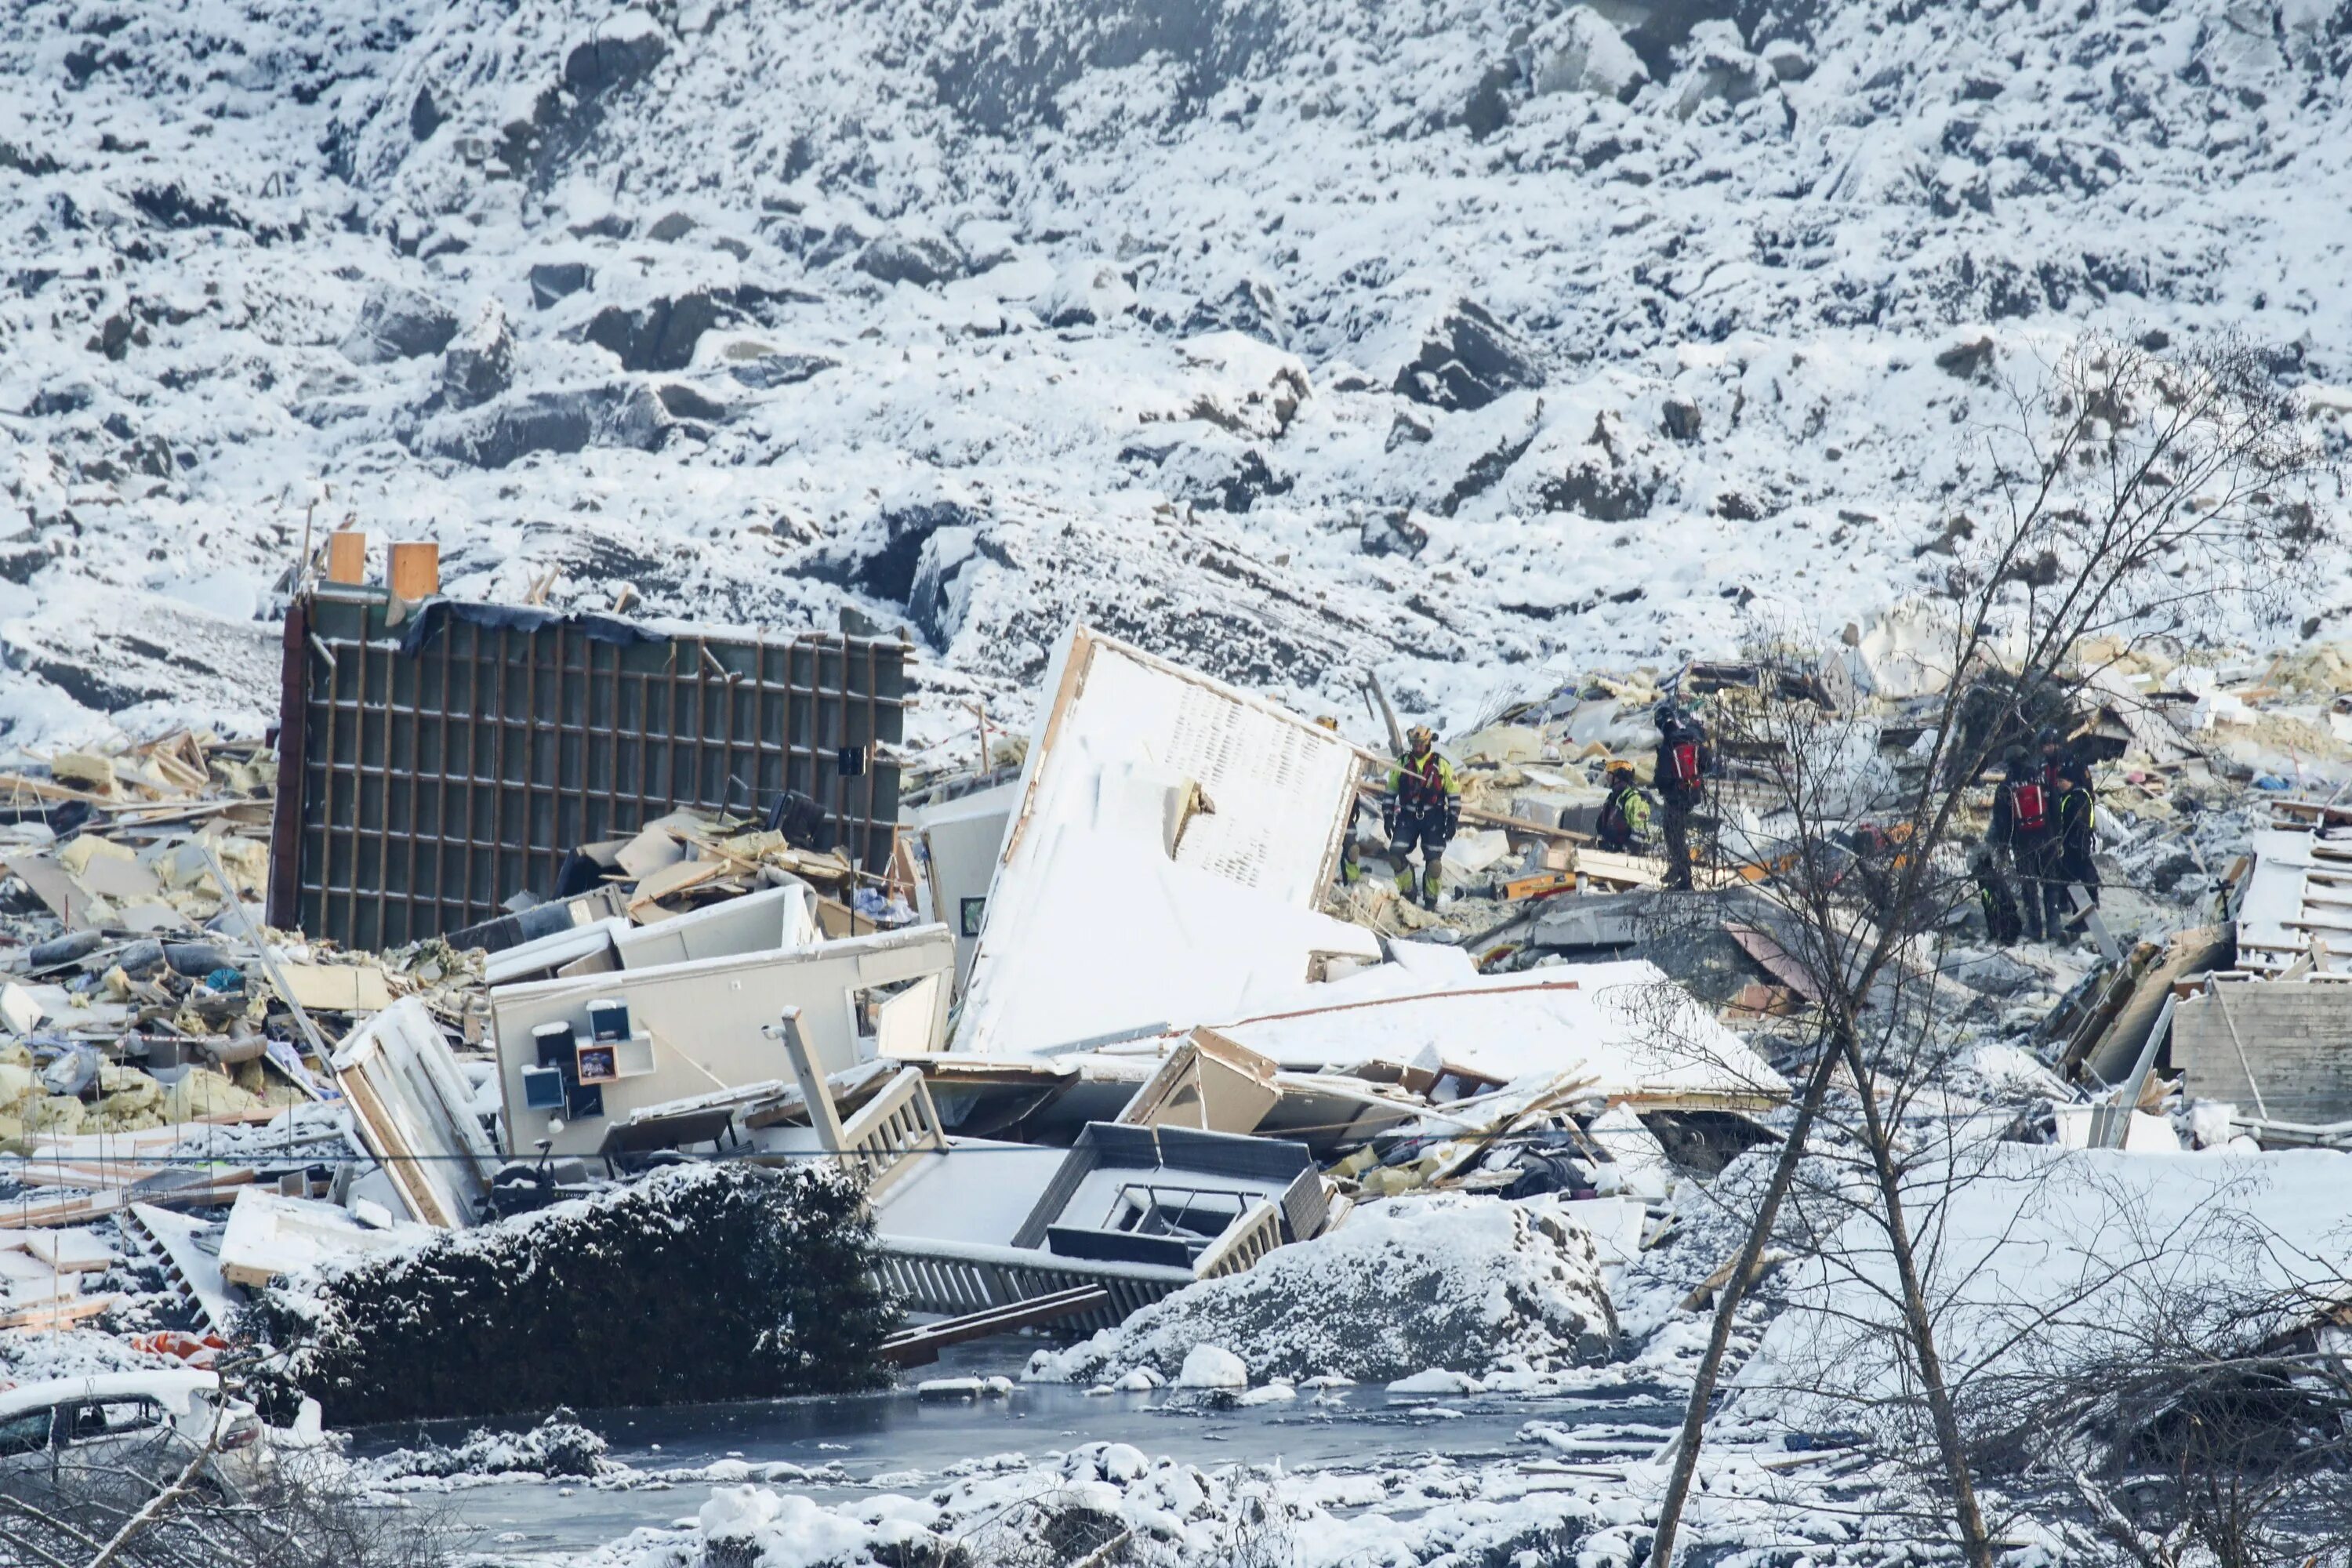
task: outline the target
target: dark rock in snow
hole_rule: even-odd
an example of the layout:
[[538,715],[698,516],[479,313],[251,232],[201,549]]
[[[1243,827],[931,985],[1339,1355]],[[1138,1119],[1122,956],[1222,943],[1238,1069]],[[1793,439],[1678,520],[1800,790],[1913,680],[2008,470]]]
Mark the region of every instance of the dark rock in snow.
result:
[[1221,330],[1236,331],[1276,346],[1285,346],[1287,336],[1287,317],[1271,286],[1257,279],[1240,279],[1221,297],[1198,300],[1185,320],[1183,330],[1189,336]]
[[1995,359],[1995,343],[1990,336],[1976,336],[1962,340],[1938,353],[1934,362],[1938,369],[1958,379],[1975,381],[1986,379]]
[[873,240],[861,250],[854,266],[859,270],[884,283],[904,282],[925,288],[964,276],[969,265],[963,251],[951,241],[933,237],[890,234]]
[[409,117],[409,129],[414,139],[420,142],[428,140],[447,118],[437,107],[428,87],[421,86],[412,105]]
[[729,405],[691,385],[681,383],[663,383],[656,386],[656,394],[666,410],[674,417],[715,423],[723,421],[730,416],[732,410]]
[[1427,546],[1429,536],[1425,529],[1412,521],[1409,513],[1403,509],[1389,509],[1367,514],[1360,529],[1360,549],[1362,553],[1373,556],[1401,555],[1409,558],[1416,557]]
[[340,346],[342,353],[355,363],[372,364],[436,353],[445,349],[457,332],[458,323],[453,312],[425,294],[393,284],[377,284],[364,300],[357,324]]
[[1409,444],[1426,444],[1433,438],[1433,426],[1424,418],[1408,410],[1399,410],[1394,418],[1384,445],[1384,451],[1394,452],[1399,447]]
[[1259,446],[1236,438],[1221,427],[1203,422],[1170,427],[1182,434],[1164,446],[1131,443],[1121,457],[1156,461],[1166,493],[1176,499],[1231,513],[1246,513],[1260,498],[1289,492],[1295,481],[1276,470]]
[[1701,435],[1703,423],[1701,408],[1695,401],[1681,397],[1669,397],[1664,403],[1662,413],[1662,429],[1671,439],[1685,442],[1696,441]]
[[546,310],[561,300],[593,286],[593,270],[584,262],[539,263],[531,267],[528,275],[535,309]]
[[598,28],[595,35],[575,46],[565,58],[563,86],[583,98],[592,98],[635,82],[652,70],[669,52],[668,39],[645,12],[628,12],[619,20]]
[[1542,401],[1539,397],[1524,430],[1507,436],[1475,458],[1432,510],[1445,517],[1454,516],[1463,503],[1492,489],[1528,451],[1541,428]]
[[676,299],[661,298],[635,310],[609,306],[593,316],[583,330],[583,338],[617,354],[625,369],[640,372],[668,372],[685,369],[691,362],[700,336],[733,315],[731,301],[711,289],[697,289]]
[[982,518],[962,503],[943,500],[889,509],[879,515],[871,528],[863,534],[846,574],[846,582],[876,597],[896,603],[908,603],[927,542],[941,529],[955,527],[976,529]]
[[1647,516],[1664,479],[1650,452],[1641,451],[1620,420],[1606,415],[1597,416],[1591,437],[1571,456],[1564,472],[1543,480],[1537,490],[1538,502],[1547,510],[1571,511],[1599,521],[1625,521]]
[[621,382],[600,385],[508,396],[464,415],[445,416],[422,427],[412,444],[416,450],[486,468],[502,468],[535,451],[568,455],[593,446],[657,449],[667,437],[672,420],[654,391],[639,383]]
[[960,523],[938,527],[923,543],[906,600],[906,607],[915,625],[935,647],[945,648],[961,628],[964,609],[970,595],[967,571],[981,555],[981,531],[976,526]]
[[445,402],[453,408],[471,408],[506,393],[512,382],[516,348],[515,341],[503,310],[494,302],[486,305],[471,327],[446,350],[443,363],[442,386]]
[[1577,5],[1537,26],[1528,37],[1528,51],[1533,64],[1532,87],[1538,95],[1574,91],[1627,100],[1649,80],[1649,73],[1640,58],[1610,23],[1590,6]]
[[1484,406],[1511,389],[1542,385],[1543,374],[1532,349],[1481,306],[1465,300],[1457,301],[1431,330],[1415,357],[1399,371],[1392,389],[1417,402],[1446,409],[1473,409]]
[[600,1407],[706,1402],[863,1390],[886,1381],[875,1352],[898,1315],[872,1272],[872,1227],[857,1189],[828,1171],[772,1172],[734,1162],[660,1171],[626,1188],[459,1232],[439,1233],[415,1247],[330,1265],[264,1291],[242,1322],[245,1333],[274,1352],[254,1390],[281,1419],[304,1393],[319,1399],[333,1426],[544,1411],[569,1399]]
[[659,243],[674,243],[691,232],[698,226],[694,219],[684,213],[673,211],[664,216],[649,226],[646,237]]
[[839,365],[840,361],[820,354],[776,351],[740,341],[729,344],[723,359],[727,369],[743,385],[764,390],[798,384]]

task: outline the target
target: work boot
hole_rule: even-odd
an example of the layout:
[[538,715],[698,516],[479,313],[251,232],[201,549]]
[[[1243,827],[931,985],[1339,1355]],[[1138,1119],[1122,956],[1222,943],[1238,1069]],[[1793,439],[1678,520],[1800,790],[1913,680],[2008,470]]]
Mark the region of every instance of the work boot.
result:
[[1440,876],[1433,868],[1425,873],[1423,881],[1423,900],[1426,908],[1433,911],[1437,909],[1441,891]]

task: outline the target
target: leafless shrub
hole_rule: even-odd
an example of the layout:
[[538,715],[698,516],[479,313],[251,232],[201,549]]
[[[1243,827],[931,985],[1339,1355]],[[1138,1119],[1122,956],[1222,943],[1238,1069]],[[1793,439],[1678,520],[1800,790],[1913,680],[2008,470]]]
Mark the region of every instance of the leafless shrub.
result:
[[1975,1491],[1979,1456],[1939,1346],[1938,1302],[1931,1297],[1934,1196],[1922,1226],[1916,1171],[1941,1157],[1945,1181],[1957,1179],[1959,1131],[1914,1113],[1950,1063],[1956,1005],[1940,975],[1943,935],[1968,892],[1956,835],[1970,784],[2045,711],[2069,707],[2107,658],[2151,636],[2179,634],[2224,607],[2249,605],[2274,619],[2295,569],[2335,526],[2315,485],[2327,461],[2314,429],[2250,345],[2229,340],[2167,357],[2096,333],[2076,342],[2032,389],[2011,387],[2007,418],[1981,432],[1988,476],[1963,517],[1922,547],[1948,558],[1921,615],[1915,689],[1932,700],[1912,754],[1890,768],[1857,704],[1837,700],[1843,656],[1793,618],[1759,621],[1747,649],[1753,685],[1711,705],[1719,768],[1709,803],[1727,847],[1772,872],[1755,890],[1772,910],[1771,933],[1813,998],[1809,1060],[1793,1127],[1724,1289],[1694,1385],[1651,1555],[1668,1565],[1739,1302],[1808,1157],[1825,1153],[1843,1171],[1816,1195],[1870,1217],[1885,1241],[1892,1333],[1915,1386],[1893,1419],[1918,1422],[1915,1445],[1935,1455],[1931,1501],[1973,1568],[1991,1568],[1992,1535]]

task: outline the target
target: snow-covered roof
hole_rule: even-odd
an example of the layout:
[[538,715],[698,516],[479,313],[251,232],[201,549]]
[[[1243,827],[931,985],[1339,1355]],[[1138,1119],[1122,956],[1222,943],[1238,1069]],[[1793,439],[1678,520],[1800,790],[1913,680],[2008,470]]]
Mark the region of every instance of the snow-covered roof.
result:
[[75,1401],[107,1401],[151,1398],[176,1415],[187,1414],[194,1394],[215,1390],[220,1381],[215,1373],[205,1371],[157,1369],[46,1380],[0,1391],[0,1420],[37,1409]]
[[[1905,1203],[1937,1325],[1938,1349],[1957,1384],[2054,1375],[2135,1348],[2158,1329],[2175,1342],[2252,1325],[2282,1299],[2315,1303],[2352,1290],[2352,1163],[2336,1152],[2142,1153],[1996,1142],[1913,1171]],[[1737,1381],[1801,1425],[1853,1426],[1874,1404],[1916,1392],[1912,1373],[1895,1358],[1899,1296],[1893,1257],[1880,1224],[1866,1212],[1848,1219],[1821,1253],[1788,1265],[1790,1304],[1773,1322]]]
[[2239,964],[2251,969],[2276,972],[2312,952],[2315,937],[2330,950],[2322,967],[2337,971],[2352,968],[2352,835],[2265,828],[2251,835],[2252,865],[2237,914]]
[[1267,702],[1075,626],[1066,635],[1046,686],[1055,694],[1029,749],[1020,799],[994,878],[955,1043],[958,1051],[1016,1055],[1154,1026],[1190,1024],[1246,1012],[1305,984],[1316,954],[1380,958],[1373,933],[1318,912],[1353,804],[1359,757],[1339,737]]
[[1394,964],[1313,989],[1329,995],[1298,1008],[1217,1026],[1218,1032],[1294,1069],[1344,1068],[1376,1058],[1405,1065],[1462,1068],[1504,1083],[1563,1074],[1591,1077],[1591,1094],[1606,1098],[1759,1105],[1784,1100],[1790,1090],[1784,1079],[1655,964],[1640,960],[1549,967],[1516,973],[1470,976],[1435,986]]

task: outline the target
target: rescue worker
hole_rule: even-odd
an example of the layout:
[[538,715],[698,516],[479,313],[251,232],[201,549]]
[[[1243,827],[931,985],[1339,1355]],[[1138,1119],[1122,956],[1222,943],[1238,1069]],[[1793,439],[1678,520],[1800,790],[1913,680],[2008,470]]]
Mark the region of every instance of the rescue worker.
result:
[[1418,725],[1408,732],[1408,752],[1391,767],[1381,822],[1390,837],[1389,851],[1400,894],[1409,900],[1414,897],[1413,871],[1407,858],[1417,845],[1422,853],[1421,902],[1432,910],[1437,907],[1443,854],[1459,825],[1461,781],[1453,764],[1435,749],[1433,731]]
[[2005,848],[2011,858],[2021,894],[2022,928],[2027,940],[2055,940],[2063,916],[2063,887],[2055,879],[2056,816],[2051,790],[2042,783],[2041,768],[2014,748],[2007,759],[2004,780],[1995,795],[1990,834],[1996,845]]
[[1969,865],[1990,942],[2002,949],[2017,943],[2022,933],[2022,921],[2015,895],[2004,868],[2000,849],[1990,834],[1972,839]]
[[2037,731],[2035,743],[2041,784],[2054,799],[2061,773],[2074,763],[2073,751],[2055,726],[2044,726]]
[[1607,765],[1606,777],[1610,789],[1596,823],[1598,847],[1609,852],[1632,854],[1646,852],[1652,805],[1639,786],[1633,763],[1617,759]]
[[2071,886],[2082,886],[2095,909],[2101,889],[2094,858],[2095,847],[2095,801],[2087,765],[2069,761],[2059,773],[2056,785],[2055,826],[2050,856],[2053,864],[2053,884],[2063,899],[2062,918],[2072,927],[2080,920],[2064,890]]
[[1656,715],[1659,736],[1654,777],[1663,806],[1668,868],[1664,888],[1687,890],[1693,884],[1688,838],[1691,815],[1703,800],[1713,761],[1701,726],[1669,700],[1659,705]]

